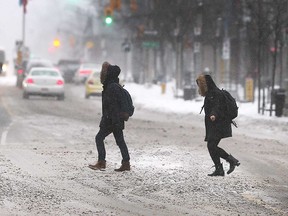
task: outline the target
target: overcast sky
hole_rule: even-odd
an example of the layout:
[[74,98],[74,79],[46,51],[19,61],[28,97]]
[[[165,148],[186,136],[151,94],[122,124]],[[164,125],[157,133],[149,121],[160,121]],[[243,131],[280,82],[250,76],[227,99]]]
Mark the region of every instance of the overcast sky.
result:
[[[51,45],[53,40],[57,33],[57,27],[61,18],[61,6],[68,0],[30,0],[27,6],[26,23],[25,44],[27,44],[31,49],[34,55],[44,57],[47,55],[47,51]],[[22,40],[22,27],[23,13],[22,7],[19,6],[19,0],[0,0],[0,47],[2,47],[6,50],[8,59],[10,61],[12,60],[13,52],[15,45],[15,40]]]
[[20,39],[21,37],[21,22],[22,24],[21,8],[20,8],[17,0],[0,0],[0,47],[4,48],[6,51],[8,56],[10,54],[13,48],[16,39]]

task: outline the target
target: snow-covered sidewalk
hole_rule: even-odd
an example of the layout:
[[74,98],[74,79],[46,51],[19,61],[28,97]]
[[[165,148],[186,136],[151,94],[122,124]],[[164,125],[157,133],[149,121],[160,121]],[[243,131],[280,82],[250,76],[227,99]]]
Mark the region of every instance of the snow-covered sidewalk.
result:
[[[200,111],[203,104],[203,98],[198,96],[193,100],[183,100],[183,98],[176,98],[174,95],[175,88],[173,83],[168,83],[166,89],[166,93],[162,94],[160,85],[140,85],[133,83],[127,83],[125,86],[131,94],[136,104],[140,105],[144,108],[151,109],[156,111],[163,112],[183,114],[187,114],[192,113],[199,114]],[[253,103],[245,103],[237,102],[239,109],[239,117],[248,117],[256,119],[264,119],[282,122],[288,122],[288,117],[283,117],[269,116],[267,111],[264,115],[257,113],[257,100]]]
[[[166,93],[162,94],[160,85],[140,85],[133,83],[127,83],[124,88],[128,89],[132,96],[137,109],[139,107],[161,113],[163,112],[172,114],[183,115],[186,119],[190,114],[204,116],[204,113],[198,115],[203,105],[203,97],[198,97],[193,100],[183,100],[183,98],[174,98],[174,87],[172,83],[168,83],[166,89]],[[239,109],[239,113],[236,121],[239,127],[233,130],[235,133],[246,134],[252,137],[259,137],[281,141],[285,143],[288,138],[288,117],[276,117],[274,112],[272,117],[267,111],[264,115],[257,113],[257,100],[253,103],[245,103],[237,102]]]

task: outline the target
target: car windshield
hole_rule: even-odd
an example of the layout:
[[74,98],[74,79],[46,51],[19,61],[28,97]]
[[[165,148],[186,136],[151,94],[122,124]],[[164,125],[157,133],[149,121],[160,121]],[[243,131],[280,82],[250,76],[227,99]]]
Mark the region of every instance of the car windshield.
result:
[[34,67],[53,67],[53,63],[48,60],[44,60],[34,59],[30,61],[27,64],[27,69],[29,70]]
[[77,70],[79,68],[79,64],[70,64],[68,65],[61,65],[58,67],[62,70]]
[[99,78],[100,77],[100,73],[96,72],[98,73],[93,73],[93,78]]
[[92,69],[96,68],[97,69],[102,67],[97,64],[89,63],[85,63],[87,64],[84,64],[80,67],[83,68],[87,68],[91,69],[94,68]]
[[31,74],[33,76],[51,76],[56,77],[60,75],[57,71],[42,70],[38,70],[36,71],[32,71]]

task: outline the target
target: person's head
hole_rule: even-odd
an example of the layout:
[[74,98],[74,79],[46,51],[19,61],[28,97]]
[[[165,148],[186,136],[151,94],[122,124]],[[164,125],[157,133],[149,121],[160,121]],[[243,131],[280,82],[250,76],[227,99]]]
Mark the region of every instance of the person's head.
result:
[[199,88],[198,91],[201,96],[205,97],[208,91],[214,88],[216,88],[216,84],[214,82],[212,78],[209,74],[201,74],[201,76],[200,74],[196,80],[196,82]]
[[106,79],[108,67],[109,67],[110,63],[106,62],[105,61],[102,65],[102,67],[100,75],[100,80],[103,85]]
[[205,76],[206,75],[202,74],[201,75],[200,74],[196,80],[196,82],[198,86],[198,92],[201,96],[205,97],[208,90],[207,84],[206,81]]
[[115,82],[119,81],[118,77],[121,71],[121,69],[116,65],[111,65],[110,63],[106,62],[105,61],[102,65],[102,71],[101,69],[100,79],[102,84],[107,83],[107,81],[115,81]]

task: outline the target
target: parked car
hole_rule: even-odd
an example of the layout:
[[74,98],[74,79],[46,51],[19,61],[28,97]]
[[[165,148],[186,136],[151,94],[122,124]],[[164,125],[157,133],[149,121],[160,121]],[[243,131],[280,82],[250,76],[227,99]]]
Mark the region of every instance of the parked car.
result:
[[85,98],[87,99],[91,96],[101,96],[102,94],[102,89],[103,91],[102,85],[100,81],[100,75],[101,67],[100,70],[97,70],[93,71],[87,79],[85,83]]
[[60,59],[57,65],[57,66],[60,71],[61,71],[63,76],[66,83],[71,82],[73,82],[73,79],[77,70],[79,69],[80,65],[80,60],[64,59]]
[[56,96],[58,100],[64,100],[64,85],[65,83],[60,71],[59,70],[55,68],[35,67],[36,68],[32,68],[26,77],[23,82],[23,97],[24,99],[28,99],[30,95],[51,96]]
[[91,63],[82,63],[76,73],[74,77],[74,81],[76,84],[85,83],[85,82],[89,76],[93,71],[100,71],[102,66],[101,64]]
[[2,48],[0,48],[0,75],[6,75],[7,69],[7,63],[5,57],[5,50]]

